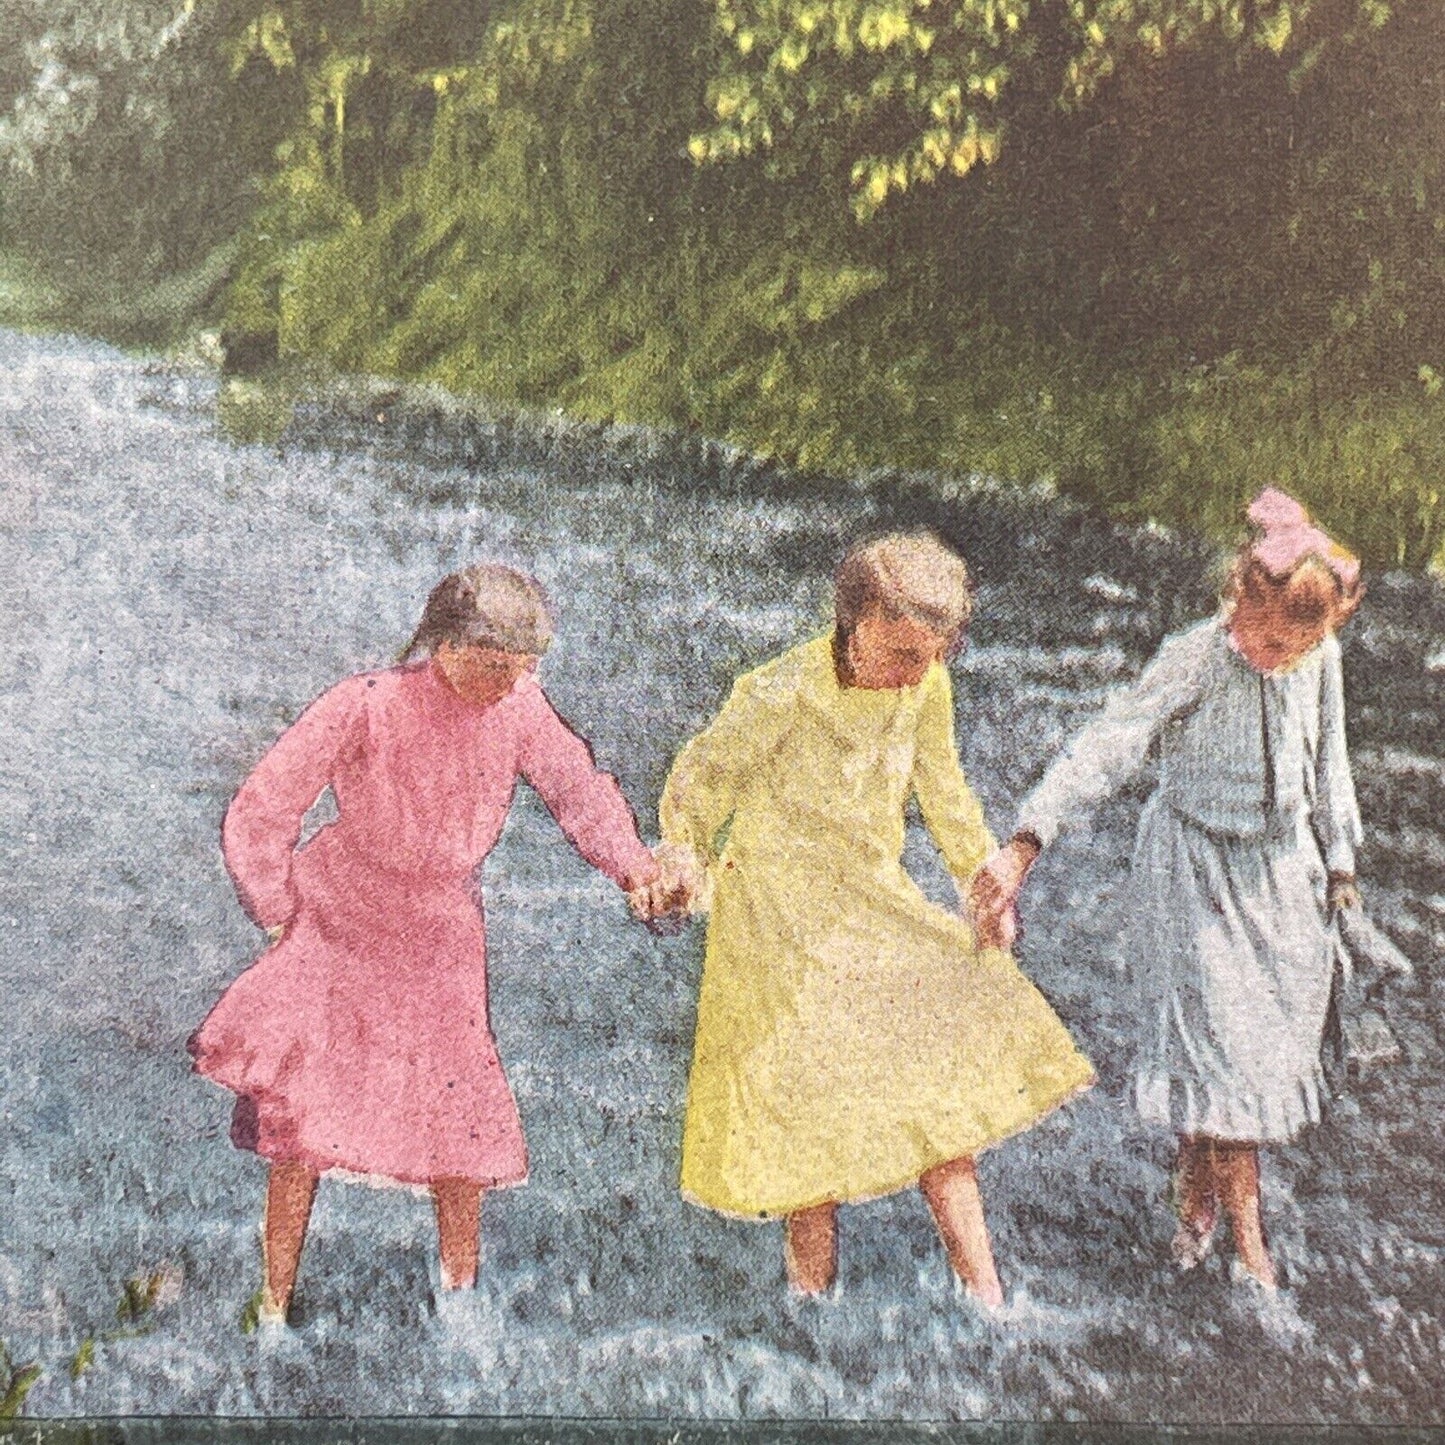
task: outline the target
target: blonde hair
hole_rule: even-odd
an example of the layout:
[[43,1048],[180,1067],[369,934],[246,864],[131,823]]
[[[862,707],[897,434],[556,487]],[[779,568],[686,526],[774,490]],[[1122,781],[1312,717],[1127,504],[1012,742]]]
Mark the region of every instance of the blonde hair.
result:
[[553,620],[543,588],[535,579],[515,569],[495,563],[478,563],[442,578],[429,595],[418,628],[400,656],[404,662],[423,652],[431,655],[445,641],[457,647],[475,645],[517,654],[540,655],[546,651],[553,637]]
[[887,617],[908,617],[946,639],[946,651],[951,654],[961,645],[973,606],[971,579],[964,559],[930,532],[892,534],[852,547],[835,573],[835,623],[840,637],[846,640],[869,607],[878,607]]

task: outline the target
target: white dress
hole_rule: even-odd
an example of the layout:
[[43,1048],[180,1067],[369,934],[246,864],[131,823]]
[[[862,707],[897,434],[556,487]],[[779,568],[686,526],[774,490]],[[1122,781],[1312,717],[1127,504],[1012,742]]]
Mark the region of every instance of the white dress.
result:
[[1140,1115],[1185,1134],[1258,1142],[1286,1140],[1320,1116],[1321,1046],[1331,994],[1335,946],[1325,909],[1327,872],[1352,873],[1360,824],[1346,747],[1340,649],[1332,635],[1285,673],[1260,674],[1234,650],[1222,619],[1215,618],[1168,638],[1138,680],[1114,696],[1056,760],[1021,807],[1018,825],[1048,844],[1067,821],[1123,784],[1157,750],[1160,781],[1140,820],[1126,905],[1140,1026],[1134,1082]]

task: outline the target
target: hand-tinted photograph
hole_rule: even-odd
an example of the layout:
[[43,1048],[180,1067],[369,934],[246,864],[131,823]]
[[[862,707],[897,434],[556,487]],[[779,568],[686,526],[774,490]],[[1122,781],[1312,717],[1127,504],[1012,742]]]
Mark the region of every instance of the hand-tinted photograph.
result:
[[1445,1426],[1445,76],[1445,24],[1435,0],[0,0],[0,1050],[0,1429],[103,1428],[198,1440],[286,1421],[610,1431],[609,1439],[782,1439],[782,1428],[1118,1427]]

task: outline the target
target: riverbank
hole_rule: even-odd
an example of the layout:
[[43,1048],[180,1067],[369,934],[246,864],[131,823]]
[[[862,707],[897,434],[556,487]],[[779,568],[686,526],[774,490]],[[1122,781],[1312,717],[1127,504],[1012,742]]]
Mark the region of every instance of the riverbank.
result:
[[[318,315],[297,329],[282,360],[249,365],[241,335],[228,361],[241,367],[221,396],[234,436],[248,440],[275,439],[289,405],[325,384],[360,398],[366,391],[425,399],[406,408],[493,417],[565,417],[591,433],[674,435],[679,452],[750,459],[741,467],[760,476],[790,472],[819,480],[898,474],[928,476],[942,496],[999,477],[1021,492],[1059,495],[1125,524],[1158,524],[1217,546],[1233,543],[1246,501],[1267,481],[1301,497],[1374,568],[1445,574],[1445,397],[1431,368],[1392,395],[1324,393],[1312,370],[1226,362],[1190,369],[1167,359],[1102,372],[1083,355],[1040,348],[995,326],[951,338],[946,355],[929,355],[929,338],[880,340],[867,295],[782,343],[757,330],[724,341],[701,299],[689,326],[708,341],[693,349],[659,320],[634,352],[613,356],[614,343],[590,342],[586,306],[561,321],[554,308],[520,318],[483,365],[474,338],[466,342],[467,365],[395,344],[396,337]],[[237,245],[214,252],[196,271],[130,295],[112,284],[75,282],[69,291],[13,253],[0,256],[0,323],[38,330],[71,328],[125,345],[212,366],[226,364],[222,325]],[[317,303],[298,294],[299,311]]]

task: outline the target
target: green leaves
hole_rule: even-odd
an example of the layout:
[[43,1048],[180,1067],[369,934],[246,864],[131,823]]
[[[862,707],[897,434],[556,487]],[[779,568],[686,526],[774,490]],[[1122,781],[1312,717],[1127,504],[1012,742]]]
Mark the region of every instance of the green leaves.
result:
[[153,1312],[162,1306],[172,1303],[179,1295],[183,1282],[179,1271],[172,1268],[162,1268],[149,1274],[131,1277],[125,1281],[115,1317],[120,1324],[133,1326],[152,1323]]
[[[1445,331],[1445,120],[1437,102],[1445,39],[1422,0],[882,0],[638,0],[496,0],[445,47],[412,44],[431,5],[455,12],[470,0],[368,0],[345,13],[331,0],[248,0],[247,23],[280,11],[296,65],[283,72],[257,50],[246,76],[289,85],[296,116],[229,287],[229,323],[276,339],[282,357],[319,356],[342,368],[431,379],[505,405],[563,407],[581,416],[682,426],[835,472],[893,464],[1050,481],[1117,514],[1233,532],[1240,490],[1265,475],[1288,479],[1372,559],[1418,565],[1441,540],[1438,475],[1445,470],[1438,339]],[[272,425],[261,391],[232,384],[221,404],[250,428]]]
[[20,1415],[26,1398],[35,1383],[41,1378],[42,1370],[38,1364],[32,1363],[17,1366],[12,1363],[6,1344],[0,1340],[0,1420],[12,1420]]
[[261,1310],[264,1298],[264,1288],[258,1288],[243,1307],[238,1318],[238,1327],[241,1333],[247,1335],[254,1334],[260,1326]]
[[87,1337],[82,1342],[72,1358],[70,1366],[70,1373],[72,1380],[80,1380],[93,1364],[95,1349],[95,1338]]
[[269,8],[251,20],[242,32],[233,49],[231,66],[233,76],[238,75],[251,57],[258,55],[264,56],[277,71],[295,67],[296,59],[285,17],[279,9]]
[[[722,56],[707,96],[714,124],[693,136],[688,152],[698,164],[777,152],[800,144],[822,151],[817,139],[826,134],[850,152],[851,204],[859,220],[872,218],[890,198],[944,176],[960,177],[996,159],[1006,130],[997,110],[1021,65],[1062,32],[1061,66],[1053,79],[1060,102],[1085,103],[1124,65],[1140,65],[1212,40],[1280,55],[1298,44],[1321,0],[945,0],[714,0]],[[1379,27],[1391,16],[1382,0],[1355,0],[1354,24]],[[889,148],[877,149],[878,134],[891,138]]]
[[178,1267],[168,1265],[150,1273],[131,1277],[124,1282],[115,1313],[118,1327],[83,1339],[69,1362],[69,1373],[73,1381],[80,1381],[94,1366],[97,1346],[144,1337],[155,1329],[157,1313],[175,1302],[183,1286],[183,1275]]
[[801,133],[836,132],[845,142],[878,126],[906,137],[902,146],[889,152],[857,154],[851,166],[852,206],[861,220],[876,214],[888,197],[947,173],[961,175],[997,156],[1002,128],[990,113],[1010,81],[1009,52],[1022,37],[1030,0],[782,0],[717,0],[717,29],[729,43],[707,96],[715,124],[691,138],[689,153],[699,164],[772,151]]

